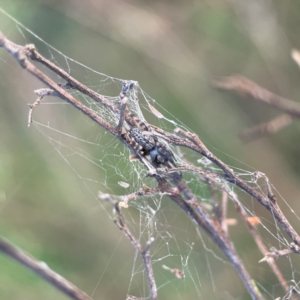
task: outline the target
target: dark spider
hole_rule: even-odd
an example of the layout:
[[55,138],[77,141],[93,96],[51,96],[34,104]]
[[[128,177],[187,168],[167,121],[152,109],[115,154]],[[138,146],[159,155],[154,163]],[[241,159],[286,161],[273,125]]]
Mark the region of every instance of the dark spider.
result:
[[175,158],[171,150],[167,148],[167,146],[157,140],[155,137],[151,136],[151,133],[145,135],[144,131],[138,128],[134,127],[130,131],[131,136],[138,145],[137,149],[144,157],[150,156],[151,162],[158,167],[160,165],[164,165],[169,168],[176,167]]

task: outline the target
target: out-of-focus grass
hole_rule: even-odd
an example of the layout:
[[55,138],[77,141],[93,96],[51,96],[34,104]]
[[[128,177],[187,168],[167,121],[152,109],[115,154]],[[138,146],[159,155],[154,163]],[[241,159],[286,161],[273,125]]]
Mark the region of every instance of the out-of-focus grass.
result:
[[[256,43],[236,7],[222,1],[175,2],[101,1],[96,2],[70,1],[63,2],[27,0],[23,1],[2,1],[0,5],[27,27],[40,36],[48,43],[74,59],[103,73],[120,78],[138,80],[143,89],[171,113],[199,135],[213,152],[230,165],[264,172],[293,208],[298,211],[299,178],[298,163],[298,136],[299,128],[297,122],[276,135],[243,146],[237,137],[240,130],[270,119],[278,114],[274,109],[211,89],[209,84],[212,77],[240,73],[251,78],[267,88],[296,100],[299,93],[300,72],[289,58],[289,49],[300,44],[298,31],[299,17],[297,0],[282,4],[274,2],[273,10],[276,25],[281,31],[271,38],[281,41],[273,53],[264,53],[264,46]],[[134,251],[129,243],[116,228],[103,209],[42,135],[33,128],[27,129],[28,104],[35,100],[33,90],[42,86],[19,67],[2,49],[0,55],[0,215],[0,234],[34,256],[43,261],[91,295],[98,283],[94,299],[123,299],[129,285],[134,259]],[[0,256],[0,299],[65,299],[65,297],[38,278],[5,257]],[[236,237],[238,251],[242,249],[242,257],[252,267],[260,257],[244,228],[240,226],[231,230]],[[224,267],[214,278],[218,294],[227,289],[233,296],[246,298],[243,288],[236,280],[227,281],[229,271]],[[22,36],[22,29],[1,14],[0,28],[6,36],[18,43],[33,42]],[[194,284],[187,280],[181,293],[176,293],[173,285],[161,291],[161,299],[196,299]],[[88,131],[91,123],[83,123],[77,112],[62,106],[61,123],[74,120],[69,126],[80,134]],[[184,229],[177,234],[179,241],[192,225],[172,205],[164,203],[171,224],[180,224]],[[271,281],[270,286],[277,284],[265,266],[257,265],[249,271],[258,276],[259,282]],[[198,274],[204,282],[208,277],[207,265],[199,259]],[[158,285],[170,279],[157,267]],[[37,44],[38,50],[51,59],[51,52],[42,44]],[[299,232],[299,224],[287,208],[285,212]],[[131,284],[130,293],[140,293],[141,283]],[[205,290],[203,282],[201,289],[202,297],[210,295],[211,285]],[[41,107],[34,114],[47,113],[48,106]],[[81,80],[91,81],[83,72]],[[288,265],[283,267],[287,274],[291,275]],[[220,267],[217,262],[211,269]]]

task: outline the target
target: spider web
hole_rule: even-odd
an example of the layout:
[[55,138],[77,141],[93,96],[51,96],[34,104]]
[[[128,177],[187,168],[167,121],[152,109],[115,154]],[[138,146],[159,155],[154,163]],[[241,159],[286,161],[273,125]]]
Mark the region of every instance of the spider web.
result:
[[[217,299],[248,298],[247,294],[234,269],[221,252],[201,230],[163,194],[158,193],[154,195],[139,197],[130,201],[128,209],[123,209],[127,226],[143,247],[150,238],[155,238],[150,250],[159,295],[159,299]],[[57,160],[61,160],[78,178],[83,186],[101,209],[108,222],[113,222],[115,214],[111,206],[98,197],[98,193],[107,194],[119,201],[123,201],[125,196],[136,192],[145,186],[156,187],[155,179],[146,177],[147,171],[138,160],[129,160],[131,152],[117,140],[78,112],[72,113],[70,105],[56,98],[44,98],[40,106],[34,111],[32,127],[42,134],[55,151]],[[33,43],[42,54],[82,83],[105,97],[117,106],[123,80],[103,74],[65,55],[43,40],[13,18],[9,17],[16,25],[24,44]],[[149,119],[157,126],[171,133],[177,126],[189,132],[189,129],[154,100],[137,83],[134,88],[128,95],[128,109],[144,121]],[[242,206],[249,216],[260,217],[259,233],[268,246],[274,246],[278,249],[288,248],[289,242],[274,218],[268,219],[261,214],[254,200],[225,181],[220,183],[225,190],[238,196]],[[121,284],[122,276],[118,273],[110,285],[111,290],[117,287],[122,295],[132,295],[149,299],[149,294],[144,264],[142,260],[132,247],[131,257],[124,256],[124,265],[119,268],[126,270],[127,279]],[[274,276],[266,264],[254,264],[240,251],[241,257],[250,273],[255,275],[256,284],[265,298],[272,299],[283,295],[279,284],[274,284]],[[184,179],[199,201],[206,205],[207,210],[212,210],[214,205],[210,189],[197,175],[185,172]],[[116,126],[119,120],[117,115],[75,90],[68,90],[72,95],[112,125]],[[186,159],[204,169],[216,172],[221,171],[212,164],[195,154],[185,154],[183,149],[171,147],[179,166]],[[266,195],[266,186],[264,181],[257,178],[255,171],[248,167],[244,169],[231,166],[238,176]],[[283,259],[288,266],[284,270],[286,279],[290,285],[298,287],[299,282],[298,265],[291,256]],[[92,295],[100,294],[106,271],[112,262],[108,260],[107,265],[98,266],[103,269],[102,275],[95,279]],[[113,255],[123,255],[124,247],[116,243]],[[227,291],[228,281],[236,280],[236,291]],[[299,217],[282,196],[281,199],[294,214],[298,221]],[[179,270],[183,275],[175,277],[175,270]],[[55,77],[56,82],[61,82],[61,78]],[[272,188],[279,194],[274,185]],[[116,234],[123,234],[116,230]],[[43,70],[48,74],[48,70]]]

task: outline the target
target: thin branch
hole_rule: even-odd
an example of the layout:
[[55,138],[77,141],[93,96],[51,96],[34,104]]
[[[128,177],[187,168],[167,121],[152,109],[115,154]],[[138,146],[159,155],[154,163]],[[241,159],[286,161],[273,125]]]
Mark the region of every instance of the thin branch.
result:
[[31,257],[2,238],[0,238],[0,251],[13,259],[32,271],[52,285],[57,289],[61,291],[66,295],[72,299],[77,300],[93,300],[91,298],[78,288],[63,277],[55,272],[49,268],[45,262],[38,261]]
[[[286,113],[272,120],[246,130],[239,134],[239,138],[244,142],[248,142],[267,134],[272,134],[287,126],[296,118],[300,118],[300,106],[297,102],[284,98],[273,93],[246,78],[239,75],[232,76],[226,77],[220,79],[214,80],[212,84],[213,87],[223,90],[236,93],[244,97],[248,97],[248,98],[266,103]],[[299,52],[294,50],[291,55],[298,65]]]
[[[173,189],[163,177],[159,176],[156,178],[159,184],[160,190],[165,192],[179,207],[185,211],[187,215],[201,227],[214,241],[220,248],[228,258],[235,268],[247,289],[253,299],[263,299],[255,286],[255,285],[238,256],[234,248],[227,235],[223,232],[221,227],[216,225],[216,224],[206,212],[200,204],[195,205],[196,201],[194,196],[189,189],[181,179],[181,178],[177,176],[171,177],[174,184],[178,187],[179,191]],[[101,198],[106,198],[110,199],[109,195],[100,194]],[[188,201],[185,201],[180,194],[181,193],[186,197]],[[164,171],[164,169],[156,169],[159,173]],[[205,174],[213,174],[204,170]],[[131,236],[128,237],[132,240]],[[125,232],[126,236],[127,232]]]
[[28,127],[30,127],[32,123],[32,117],[33,111],[39,104],[40,106],[41,100],[42,102],[43,97],[48,96],[54,96],[59,97],[58,93],[55,91],[51,89],[47,88],[44,88],[33,91],[39,96],[33,104],[28,104],[29,108],[28,123]]
[[34,108],[38,106],[41,102],[43,98],[43,96],[38,96],[38,97],[34,103],[32,104],[28,104],[28,105],[30,109],[29,108],[28,121],[28,127],[30,127],[32,123],[32,116]]
[[[261,252],[265,257],[267,256],[268,250],[258,233],[255,225],[250,220],[246,212],[240,204],[240,203],[236,197],[236,196],[231,193],[230,196],[234,203],[237,211],[238,211],[243,220],[247,226],[249,231]],[[270,267],[280,283],[284,290],[287,292],[289,291],[289,287],[286,280],[275,262],[274,259],[267,259],[267,261]],[[260,262],[263,260],[259,261]]]
[[271,185],[268,178],[264,173],[257,171],[254,174],[257,181],[260,178],[262,178],[264,181],[266,185],[267,192],[267,196],[270,201],[274,203],[276,202],[276,197],[273,192],[272,189]]
[[293,116],[300,117],[300,104],[289,99],[284,98],[273,93],[261,87],[257,84],[250,80],[242,76],[238,75],[235,75],[227,77],[222,78],[213,81],[212,86],[219,89],[227,91],[236,93],[244,97],[248,97],[254,100],[260,101],[272,106],[280,110]]
[[[190,202],[184,200],[180,194],[172,194],[172,190],[173,191],[164,178],[157,178],[164,191],[171,194],[168,196],[194,221],[204,230],[213,241],[217,244],[227,257],[232,264],[236,270],[248,291],[252,299],[263,299],[254,282],[249,275],[240,259],[235,251],[234,247],[226,234],[222,231],[221,227],[216,227],[215,223],[200,205],[196,206],[191,205]],[[188,189],[182,181],[180,187],[180,188],[187,191]],[[184,194],[189,195],[189,191]],[[189,198],[188,198],[188,200],[194,200]]]
[[141,256],[144,262],[145,267],[148,281],[151,298],[153,300],[157,300],[158,298],[157,291],[152,264],[150,249],[151,244],[154,242],[154,238],[151,238],[147,241],[145,249],[143,250],[140,244],[133,235],[127,226],[125,222],[124,216],[122,215],[120,207],[118,202],[114,200],[107,194],[99,193],[100,198],[110,203],[114,207],[118,217],[118,220],[115,221],[115,223],[118,227],[129,239],[136,250]]
[[[23,47],[24,53],[34,61],[36,61],[42,64],[46,67],[51,70],[65,80],[70,84],[71,88],[76,89],[86,95],[93,99],[97,102],[101,104],[105,107],[118,114],[119,114],[119,109],[115,106],[107,99],[103,96],[90,89],[71,76],[66,72],[62,69],[56,66],[55,64],[48,60],[38,53],[34,46],[35,45],[28,45]],[[11,42],[10,42],[11,47],[21,47]],[[0,45],[1,47],[1,40]]]
[[226,191],[222,191],[222,195],[221,204],[222,202],[221,209],[222,207],[221,211],[222,213],[220,217],[220,223],[222,228],[224,232],[228,233],[228,225],[226,221],[227,219],[227,209],[228,197],[228,193]]
[[150,251],[150,247],[153,242],[154,242],[154,238],[152,237],[147,241],[146,246],[142,253],[142,257],[144,261],[144,265],[146,266],[146,272],[149,285],[151,298],[154,300],[158,299],[156,283],[155,281],[154,274],[152,266],[152,261]]
[[185,278],[185,274],[180,270],[176,268],[171,268],[165,265],[162,265],[162,268],[165,270],[169,271],[176,276],[176,278],[180,279],[184,279]]
[[154,188],[150,188],[145,185],[143,185],[143,188],[138,191],[121,197],[121,201],[119,203],[120,206],[126,208],[128,207],[129,202],[139,197],[144,196],[154,196],[154,195],[159,193],[161,194],[165,194],[162,190],[160,186],[158,186]]
[[272,252],[267,252],[263,254],[265,255],[259,262],[269,261],[270,258],[278,259],[280,257],[288,255],[295,252],[291,249],[287,249],[279,250],[273,247],[269,250]]
[[[211,172],[199,170],[193,166],[189,166],[190,170],[195,172],[206,181],[211,185],[213,185],[221,190],[222,190],[222,217],[218,220],[225,234],[227,234],[226,214],[227,204],[227,194],[235,205],[236,209],[240,214],[246,224],[258,247],[264,256],[268,254],[268,250],[261,239],[256,230],[255,227],[240,204],[235,194],[230,191],[225,187],[220,182],[216,176],[212,176]],[[290,289],[285,279],[279,269],[274,260],[269,259],[268,262],[272,270],[278,279],[283,288],[286,292]],[[273,193],[269,180],[266,175],[260,172],[256,172],[255,175],[257,181],[260,177],[264,180],[266,185],[268,198],[274,203],[276,198]],[[291,251],[281,255],[292,253],[299,253],[299,247],[292,243]],[[183,166],[180,168],[187,168],[187,166]]]
[[[22,47],[13,43],[9,40],[9,46],[16,49],[22,49],[23,53],[33,60],[38,62],[42,64],[46,67],[51,70],[62,78],[66,80],[70,87],[79,91],[83,94],[89,97],[106,108],[113,112],[117,115],[121,115],[120,113],[120,109],[116,106],[110,101],[102,95],[99,94],[94,91],[81,83],[66,72],[62,69],[58,67],[53,63],[45,58],[35,49],[34,45],[29,45]],[[130,80],[122,83],[122,92],[125,96],[128,91],[138,84],[136,81]],[[132,118],[132,114],[124,112],[125,119],[132,127],[138,127],[136,124],[136,119]],[[0,33],[0,48],[1,46],[1,31]]]
[[269,258],[273,258],[277,259],[280,257],[288,255],[292,253],[300,254],[300,247],[299,247],[293,243],[291,243],[290,246],[290,248],[281,250],[278,250],[274,247],[270,248],[271,252],[269,252],[265,253],[265,257],[258,262],[262,262],[268,260]]
[[[202,142],[196,135],[188,132],[186,132],[179,128],[177,128],[175,132],[187,138],[185,139],[181,139],[174,135],[170,133],[165,133],[165,139],[171,143],[178,145],[184,146],[193,150],[201,154],[214,163],[224,171],[223,178],[227,181],[237,186],[244,191],[253,197],[271,213],[281,225],[283,229],[298,246],[300,246],[300,237],[281,211],[277,203],[274,203],[266,196],[253,188],[247,183],[241,179],[235,174],[233,170],[211,153]],[[156,127],[156,131],[157,130],[163,133],[163,131]],[[179,168],[176,168],[175,171]],[[192,169],[189,170],[193,171]]]
[[[39,96],[33,104],[28,104],[29,108],[30,108],[28,118],[28,127],[30,127],[32,123],[32,118],[33,110],[41,103],[42,99],[46,96],[60,97],[60,96],[55,90],[48,88],[42,88],[34,91],[34,93]],[[66,89],[70,89],[71,87],[72,86],[68,83],[61,84],[59,83],[58,85],[63,88]],[[1,31],[0,33],[0,39],[1,37]]]
[[[227,235],[226,215],[227,199],[227,195],[231,198],[235,205],[237,210],[240,214],[247,225],[250,232],[263,255],[268,255],[268,250],[259,236],[254,226],[250,221],[249,218],[237,199],[234,193],[228,190],[220,181],[222,174],[217,175],[208,171],[204,171],[191,165],[185,165],[178,168],[170,170],[171,172],[180,170],[181,172],[185,169],[196,173],[204,180],[210,184],[215,186],[222,190],[222,211],[223,213],[220,224],[223,232]],[[281,284],[285,291],[289,291],[289,287],[285,279],[277,266],[274,261],[268,260],[269,265]],[[260,172],[256,172],[256,181],[260,178],[264,179],[266,185],[268,198],[275,204],[275,197],[268,179],[265,174]],[[292,253],[299,253],[299,247],[292,243],[290,251],[283,251],[281,256]],[[200,203],[194,206],[197,210],[202,209]],[[270,253],[269,256],[264,256],[267,258],[271,257]],[[260,262],[264,260],[263,258]],[[278,250],[276,253],[278,254]]]
[[250,142],[255,139],[259,138],[264,135],[267,135],[275,133],[292,123],[292,121],[296,118],[291,115],[287,114],[284,114],[270,121],[258,125],[250,128],[243,131],[239,134],[239,138],[245,143]]
[[25,69],[56,92],[61,99],[65,100],[86,115],[91,119],[97,123],[102,127],[115,136],[118,137],[118,133],[116,129],[111,125],[77,100],[42,72],[38,69],[27,59],[25,54],[29,47],[35,53],[33,44],[24,49],[17,47],[12,43],[6,39],[0,31],[0,48],[1,46],[5,49],[17,60],[21,67]]
[[126,300],[147,300],[144,298],[138,298],[134,296],[130,295],[127,295]]
[[289,288],[289,290],[286,294],[282,299],[278,298],[274,299],[277,300],[286,300],[295,299],[292,296],[292,294],[295,294],[299,296],[300,294],[300,293],[299,289],[295,286],[291,285]]

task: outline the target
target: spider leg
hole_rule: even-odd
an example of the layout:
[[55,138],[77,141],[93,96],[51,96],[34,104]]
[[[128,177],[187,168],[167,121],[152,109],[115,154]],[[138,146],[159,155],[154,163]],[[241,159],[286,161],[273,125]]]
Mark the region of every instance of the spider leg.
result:
[[134,88],[135,85],[137,85],[137,82],[132,80],[128,80],[130,81],[123,81],[122,84],[122,89],[119,98],[120,111],[120,115],[119,122],[117,126],[117,130],[121,133],[122,133],[123,125],[125,118],[125,114],[128,101],[128,99],[126,96],[130,90]]
[[[128,98],[122,94],[121,93],[120,97],[120,115],[119,122],[117,126],[117,130],[122,133],[123,124],[125,119],[125,115],[126,107],[128,102]],[[123,95],[123,97],[121,97],[121,95]]]

